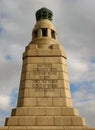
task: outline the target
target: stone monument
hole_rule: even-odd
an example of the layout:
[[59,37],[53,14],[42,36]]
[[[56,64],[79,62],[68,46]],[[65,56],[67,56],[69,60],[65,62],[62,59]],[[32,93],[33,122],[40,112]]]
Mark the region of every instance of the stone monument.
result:
[[32,41],[28,44],[30,45],[26,46],[25,51],[23,54],[23,62],[21,76],[19,91],[18,99],[17,108],[13,109],[12,108],[11,117],[6,118],[4,127],[0,128],[0,130],[95,130],[95,129],[87,127],[83,118],[79,116],[78,111],[77,109],[73,108],[69,82],[67,66],[66,61],[67,60],[66,55],[63,48],[59,43],[56,38],[56,30],[52,22],[52,18],[53,12],[46,8],[42,8],[36,12],[36,19],[37,21],[35,26],[32,32]]

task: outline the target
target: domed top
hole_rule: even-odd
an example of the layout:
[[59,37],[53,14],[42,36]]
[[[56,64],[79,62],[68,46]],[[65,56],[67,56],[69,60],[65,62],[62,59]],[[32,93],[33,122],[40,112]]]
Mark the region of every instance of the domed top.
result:
[[44,7],[44,8],[39,9],[36,13],[35,16],[36,14],[36,20],[38,21],[43,19],[47,19],[51,21],[52,21],[53,12],[50,10]]
[[43,28],[46,28],[54,30],[56,33],[56,30],[52,22],[46,19],[42,20],[41,20],[36,23],[34,27],[33,31]]

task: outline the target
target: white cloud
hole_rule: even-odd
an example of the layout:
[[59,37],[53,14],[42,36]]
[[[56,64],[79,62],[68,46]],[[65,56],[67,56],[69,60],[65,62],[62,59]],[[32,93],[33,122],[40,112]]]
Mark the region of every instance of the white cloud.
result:
[[88,92],[88,90],[84,89],[79,90],[81,91],[73,92],[72,97],[73,95],[73,100],[74,106],[78,108],[79,112],[82,117],[85,117],[86,124],[90,126],[94,126],[95,124],[93,121],[93,120],[95,117],[95,104],[94,100],[95,98],[95,94]]
[[0,109],[3,110],[8,110],[10,105],[10,97],[6,96],[0,96]]
[[0,126],[4,125],[5,120],[4,115],[3,117],[1,113],[0,116]]
[[79,61],[81,60],[77,59],[77,55],[76,57],[72,57],[68,60],[68,64],[70,67],[69,68],[70,74],[70,78],[72,82],[79,82],[84,80],[83,77],[80,77],[87,72],[88,72],[89,67],[88,69],[89,66],[87,65],[88,64],[83,61]]

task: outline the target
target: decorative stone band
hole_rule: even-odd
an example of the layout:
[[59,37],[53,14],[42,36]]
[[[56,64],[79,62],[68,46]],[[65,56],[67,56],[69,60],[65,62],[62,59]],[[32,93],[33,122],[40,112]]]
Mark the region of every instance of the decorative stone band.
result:
[[61,51],[63,48],[58,44],[54,44],[50,45],[50,48],[42,49],[41,48],[39,49],[37,44],[30,44],[30,45],[26,47],[26,50],[23,54],[23,58],[27,57],[28,56],[32,57],[33,55],[33,57],[36,56],[34,57],[39,56],[55,56],[53,57],[58,56],[60,56],[65,58],[66,59],[67,59],[66,56],[65,52],[63,51],[65,50]]

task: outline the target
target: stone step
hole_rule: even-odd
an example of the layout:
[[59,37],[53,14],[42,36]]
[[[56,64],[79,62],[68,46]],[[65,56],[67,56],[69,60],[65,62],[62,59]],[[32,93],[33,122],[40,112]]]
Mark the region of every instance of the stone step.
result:
[[63,97],[59,98],[45,98],[47,97],[41,98],[30,98],[26,97],[28,98],[19,98],[18,103],[18,107],[72,107],[72,103],[71,98],[61,98]]
[[[66,88],[53,88],[55,84],[55,86],[57,86],[57,83],[56,82],[59,82],[55,80],[49,81],[49,80],[45,81],[44,80],[39,80],[39,82],[37,80],[35,82],[38,82],[38,83],[36,83],[36,86],[38,86],[39,85],[41,87],[41,86],[44,86],[44,87],[50,85],[50,88],[49,88],[44,91],[41,89],[41,91],[40,90],[37,90],[37,88],[35,89],[34,88],[28,88],[28,86],[30,86],[31,87],[31,85],[27,85],[30,84],[30,83],[33,84],[33,81],[31,81],[29,80],[29,81],[26,81],[27,86],[26,86],[27,88],[24,89],[24,88],[22,88],[19,90],[19,98],[27,98],[28,96],[29,98],[48,98],[49,97],[49,98],[52,98],[55,97],[55,98],[58,97],[58,98],[66,98],[67,97],[67,98],[71,98],[71,93],[70,93],[70,90]],[[40,83],[39,82],[43,82],[43,84],[40,85]],[[47,82],[47,83],[44,83],[44,82]],[[55,82],[55,83],[52,83],[52,82]],[[47,85],[47,84],[49,84]],[[28,83],[27,83],[28,82]],[[50,83],[49,83],[50,82]]]
[[8,127],[4,127],[0,128],[0,130],[95,130],[95,128],[90,128],[82,126],[83,127],[79,126],[6,126]]
[[14,116],[12,117],[6,118],[5,126],[85,126],[85,122],[84,119],[78,116]]
[[43,116],[53,116],[51,115],[60,116],[78,116],[78,110],[74,108],[68,107],[19,107],[17,108],[12,110],[12,111],[11,115],[14,116],[38,116],[36,115]]

